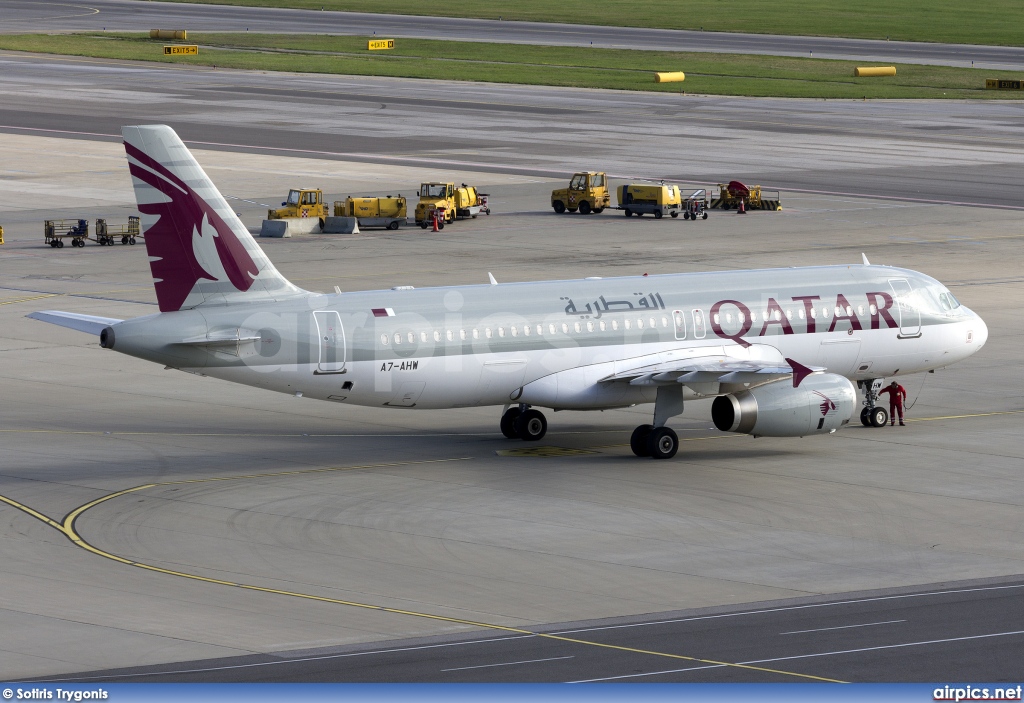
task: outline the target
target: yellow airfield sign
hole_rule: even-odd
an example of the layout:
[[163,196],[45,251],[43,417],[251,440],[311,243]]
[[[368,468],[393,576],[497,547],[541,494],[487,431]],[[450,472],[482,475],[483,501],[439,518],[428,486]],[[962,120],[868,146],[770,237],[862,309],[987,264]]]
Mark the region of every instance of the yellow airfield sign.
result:
[[165,45],[162,52],[166,55],[198,55],[198,45]]
[[368,40],[368,50],[383,50],[395,48],[395,39],[383,39],[379,40]]

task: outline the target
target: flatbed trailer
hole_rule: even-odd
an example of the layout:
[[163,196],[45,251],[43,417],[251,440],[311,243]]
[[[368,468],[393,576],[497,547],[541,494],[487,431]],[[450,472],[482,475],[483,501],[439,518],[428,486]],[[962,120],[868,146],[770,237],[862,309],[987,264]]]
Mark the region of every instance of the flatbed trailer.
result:
[[136,216],[129,216],[127,223],[111,224],[104,219],[96,219],[95,241],[102,246],[113,245],[119,237],[122,245],[134,245],[137,238],[141,237],[140,230],[140,218]]
[[54,248],[63,248],[65,239],[70,238],[72,247],[84,247],[85,241],[89,236],[89,228],[88,221],[84,219],[74,220],[44,220],[44,243]]

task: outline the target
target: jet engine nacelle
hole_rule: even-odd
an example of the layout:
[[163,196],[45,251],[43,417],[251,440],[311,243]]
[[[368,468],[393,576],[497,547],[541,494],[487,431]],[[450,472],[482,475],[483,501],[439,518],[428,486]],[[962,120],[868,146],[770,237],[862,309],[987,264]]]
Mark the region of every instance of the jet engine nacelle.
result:
[[848,423],[857,405],[857,394],[853,383],[844,377],[834,374],[815,374],[805,378],[796,389],[786,380],[715,398],[712,407],[712,419],[719,430],[760,436],[787,437],[829,433]]

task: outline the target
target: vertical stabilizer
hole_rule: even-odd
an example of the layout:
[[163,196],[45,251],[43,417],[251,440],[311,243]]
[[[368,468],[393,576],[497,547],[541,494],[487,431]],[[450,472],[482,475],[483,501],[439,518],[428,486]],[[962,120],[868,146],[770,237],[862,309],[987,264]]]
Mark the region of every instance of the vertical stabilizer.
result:
[[174,131],[165,125],[125,126],[122,130],[124,141],[160,310],[165,312],[205,305],[278,299],[304,294],[278,272]]

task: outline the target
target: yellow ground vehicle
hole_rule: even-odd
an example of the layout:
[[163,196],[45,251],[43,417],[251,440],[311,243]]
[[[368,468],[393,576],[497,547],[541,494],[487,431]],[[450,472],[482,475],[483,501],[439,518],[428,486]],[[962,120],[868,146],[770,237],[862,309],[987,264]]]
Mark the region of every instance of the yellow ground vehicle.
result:
[[400,195],[396,197],[389,196],[383,197],[349,197],[344,201],[334,201],[334,215],[338,217],[356,217],[360,227],[384,227],[388,229],[395,230],[406,223],[407,217],[407,200]]
[[454,183],[422,183],[419,194],[420,198],[415,211],[415,222],[424,228],[431,224],[434,210],[441,210],[444,215],[444,222],[453,222],[457,218],[475,218],[481,210],[479,195],[476,188],[465,184],[457,188]]
[[290,189],[286,200],[280,209],[269,209],[267,219],[272,220],[276,219],[313,217],[321,220],[322,227],[323,221],[329,214],[327,205],[323,201],[323,195],[321,189]]
[[712,196],[710,207],[726,210],[733,209],[738,209],[740,202],[744,202],[745,209],[777,211],[781,210],[780,196],[778,191],[769,191],[758,185],[749,187],[741,182],[733,180],[726,184],[719,184],[718,193]]
[[551,204],[555,212],[560,214],[566,211],[573,212],[578,211],[582,214],[599,213],[610,206],[610,196],[607,186],[607,177],[605,172],[580,172],[573,176],[568,187],[551,191]]
[[655,218],[660,218],[667,214],[676,218],[682,210],[682,200],[679,188],[675,185],[629,184],[618,187],[617,192],[619,205],[617,209],[623,210],[626,217],[634,215],[641,216],[648,213],[653,214]]

